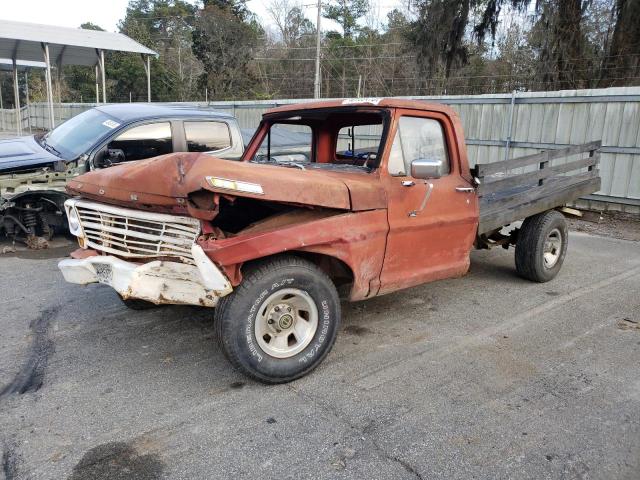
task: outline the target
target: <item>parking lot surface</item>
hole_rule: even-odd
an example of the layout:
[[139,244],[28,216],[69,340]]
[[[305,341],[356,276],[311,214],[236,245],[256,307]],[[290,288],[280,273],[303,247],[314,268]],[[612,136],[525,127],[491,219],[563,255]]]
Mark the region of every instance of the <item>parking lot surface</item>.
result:
[[22,252],[0,256],[0,451],[4,479],[189,479],[236,478],[488,479],[511,478],[639,479],[640,470],[640,243],[572,232],[566,263],[558,278],[547,284],[534,284],[515,277],[512,252],[501,249],[473,253],[471,272],[463,279],[442,281],[363,302],[343,305],[343,325],[332,353],[312,375],[287,385],[267,386],[250,381],[232,369],[215,343],[211,310],[186,307],[166,307],[140,312],[127,310],[109,287],[65,285],[55,263],[71,246],[40,253]]

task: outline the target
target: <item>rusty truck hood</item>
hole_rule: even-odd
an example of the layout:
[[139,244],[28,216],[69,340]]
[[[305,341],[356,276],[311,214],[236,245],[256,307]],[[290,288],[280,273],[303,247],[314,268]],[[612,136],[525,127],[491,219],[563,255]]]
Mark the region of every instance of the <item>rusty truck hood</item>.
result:
[[192,153],[175,153],[146,160],[139,161],[90,172],[74,179],[66,185],[69,193],[95,199],[100,201],[135,207],[137,203],[152,208],[180,210],[190,193],[203,189],[234,196],[242,196],[272,201],[346,210],[368,210],[386,207],[386,198],[383,190],[370,174],[347,172],[331,172],[313,169],[304,170],[277,166],[219,159],[206,154]]

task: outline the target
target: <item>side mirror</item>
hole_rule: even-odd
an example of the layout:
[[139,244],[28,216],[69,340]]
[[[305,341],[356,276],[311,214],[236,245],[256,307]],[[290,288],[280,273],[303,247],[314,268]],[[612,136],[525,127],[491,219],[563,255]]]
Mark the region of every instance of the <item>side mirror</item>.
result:
[[110,163],[112,164],[124,162],[126,159],[124,151],[121,149],[115,149],[109,148],[107,151],[107,157]]
[[417,159],[412,161],[411,166],[411,176],[417,179],[423,179],[440,178],[444,173],[444,165],[442,160],[432,159]]
[[117,149],[108,148],[103,150],[96,154],[95,158],[93,162],[95,168],[106,168],[118,163],[124,162],[126,160],[125,155],[123,150]]

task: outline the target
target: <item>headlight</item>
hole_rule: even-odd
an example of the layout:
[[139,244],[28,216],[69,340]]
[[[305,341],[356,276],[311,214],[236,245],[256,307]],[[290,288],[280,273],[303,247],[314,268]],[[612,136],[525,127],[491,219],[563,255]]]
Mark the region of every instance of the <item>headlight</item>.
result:
[[82,234],[82,230],[79,217],[75,208],[72,207],[67,209],[67,214],[68,222],[70,233],[78,237],[84,236]]

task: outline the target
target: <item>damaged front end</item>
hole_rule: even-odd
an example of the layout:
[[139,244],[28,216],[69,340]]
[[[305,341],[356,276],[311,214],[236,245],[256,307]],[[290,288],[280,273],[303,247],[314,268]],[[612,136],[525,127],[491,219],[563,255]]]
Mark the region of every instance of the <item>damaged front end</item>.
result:
[[84,172],[84,168],[78,169],[75,162],[68,163],[61,161],[57,161],[46,167],[41,167],[28,171],[19,170],[0,173],[0,233],[15,242],[20,241],[25,243],[29,248],[36,249],[48,248],[50,240],[55,231],[62,231],[66,229],[66,222],[63,205],[68,196],[64,191],[66,182]]
[[157,304],[188,304],[215,307],[219,298],[233,291],[231,284],[195,241],[201,232],[199,221],[193,218],[133,210],[71,198],[65,204],[70,232],[77,237],[81,248],[72,254],[72,258],[58,263],[66,281],[77,284],[102,283],[109,285],[124,299],[138,299]]
[[[375,281],[379,276],[386,237],[386,217],[383,194],[355,176],[287,169],[245,162],[233,162],[195,154],[174,154],[85,174],[69,182],[68,193],[82,197],[65,203],[70,232],[78,238],[81,249],[59,264],[68,282],[83,284],[99,282],[111,285],[123,298],[140,299],[155,303],[191,304],[212,307],[242,281],[241,267],[246,263],[285,252],[293,252],[317,262],[352,299],[364,298],[377,292]],[[360,222],[358,229],[350,228],[354,221]]]

